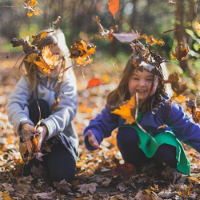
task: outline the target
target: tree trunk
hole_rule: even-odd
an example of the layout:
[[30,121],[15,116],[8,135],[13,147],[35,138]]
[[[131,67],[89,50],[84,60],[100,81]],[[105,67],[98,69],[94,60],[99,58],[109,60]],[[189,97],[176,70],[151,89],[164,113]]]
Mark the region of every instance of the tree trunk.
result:
[[[175,27],[176,29],[175,33],[175,37],[177,41],[178,45],[181,42],[185,43],[185,39],[186,39],[185,37],[186,33],[185,33],[184,16],[184,0],[177,0],[176,5],[175,17],[176,21]],[[186,60],[180,60],[179,63],[180,66],[184,72],[188,72],[188,61]]]

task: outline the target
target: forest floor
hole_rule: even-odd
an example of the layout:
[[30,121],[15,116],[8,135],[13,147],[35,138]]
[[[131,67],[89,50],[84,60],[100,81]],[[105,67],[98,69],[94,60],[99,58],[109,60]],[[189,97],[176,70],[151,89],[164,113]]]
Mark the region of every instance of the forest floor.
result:
[[[0,199],[10,200],[13,199],[71,199],[80,200],[84,199],[107,200],[118,200],[122,199],[139,200],[184,199],[200,199],[200,154],[189,147],[184,145],[187,155],[191,162],[191,175],[189,176],[180,173],[175,170],[165,166],[161,167],[157,167],[152,164],[146,166],[138,173],[132,165],[124,164],[123,160],[116,146],[116,130],[113,132],[111,137],[104,140],[101,145],[103,150],[90,152],[85,148],[83,140],[83,131],[93,117],[104,107],[107,93],[117,86],[119,66],[115,69],[104,62],[97,63],[99,65],[85,67],[83,71],[79,68],[74,69],[77,79],[79,95],[79,111],[74,121],[77,133],[80,141],[79,150],[79,157],[77,163],[77,171],[75,180],[70,185],[64,181],[51,184],[42,176],[43,171],[39,168],[34,170],[34,176],[22,177],[22,171],[23,163],[18,148],[18,137],[9,123],[7,117],[6,106],[9,96],[12,92],[19,78],[18,73],[18,67],[13,67],[20,54],[14,54],[0,53],[1,66],[0,69],[0,160]],[[90,89],[86,89],[88,81],[94,77],[102,79],[105,84]]]

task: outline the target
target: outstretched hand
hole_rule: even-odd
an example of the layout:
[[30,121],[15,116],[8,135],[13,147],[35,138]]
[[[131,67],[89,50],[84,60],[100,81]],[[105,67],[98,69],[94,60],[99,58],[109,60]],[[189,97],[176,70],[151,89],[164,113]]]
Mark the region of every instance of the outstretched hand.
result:
[[89,131],[88,129],[88,141],[90,145],[96,149],[101,149],[101,148],[96,138],[90,129]]

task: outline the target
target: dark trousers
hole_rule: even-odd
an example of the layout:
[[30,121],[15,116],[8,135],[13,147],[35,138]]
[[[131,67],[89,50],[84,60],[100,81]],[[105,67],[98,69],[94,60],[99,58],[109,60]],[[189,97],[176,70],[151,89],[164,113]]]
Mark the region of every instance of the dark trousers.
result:
[[176,149],[174,146],[166,144],[161,145],[156,152],[152,158],[147,158],[142,150],[139,148],[138,143],[138,135],[135,129],[134,129],[130,127],[125,127],[127,128],[120,128],[117,137],[117,144],[120,151],[125,162],[132,164],[137,168],[135,169],[141,169],[141,167],[146,163],[150,163],[148,162],[154,161],[157,163],[164,163],[173,168],[177,167],[176,153]]
[[[34,159],[30,160],[28,164],[24,166],[24,175],[27,176],[31,174],[31,168],[33,165],[37,167],[41,164],[45,167],[47,168],[49,177],[51,182],[58,182],[64,179],[68,182],[70,182],[75,178],[76,163],[74,158],[71,154],[61,143],[61,142],[58,141],[52,145],[51,148],[51,152],[50,152],[46,155],[42,157],[43,161],[38,161],[40,160]],[[29,116],[30,118],[34,123],[36,125],[40,118],[39,119],[41,111],[41,119],[45,119],[46,118],[50,115],[50,111],[48,103],[44,100],[43,99],[39,99],[34,101],[29,105]],[[40,108],[40,112],[38,108],[38,103]]]

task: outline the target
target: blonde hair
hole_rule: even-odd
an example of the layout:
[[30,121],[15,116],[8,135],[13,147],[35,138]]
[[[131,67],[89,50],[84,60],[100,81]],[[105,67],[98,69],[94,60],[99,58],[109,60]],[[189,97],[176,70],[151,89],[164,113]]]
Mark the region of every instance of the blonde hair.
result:
[[[49,30],[44,30],[39,33],[35,36],[33,41],[32,44],[33,45],[37,46],[38,49],[41,50],[46,46],[49,45],[57,45],[59,48],[62,54],[63,61],[61,67],[61,71],[68,67],[72,65],[71,60],[69,57],[69,50],[67,46],[65,41],[65,37],[63,33],[60,29],[56,30],[51,30],[47,29]],[[29,63],[24,60],[23,61],[23,62],[25,66],[26,75],[28,79],[29,83],[29,87],[31,92],[36,88],[37,84],[37,75],[38,69],[37,65],[32,62],[33,63]],[[47,34],[47,35],[38,41],[38,39],[45,31]],[[64,77],[64,73],[60,74],[59,72],[58,76],[62,81]],[[61,83],[57,85],[54,89],[55,90],[60,87],[60,86],[62,82],[61,80]],[[27,57],[23,58],[26,59]]]
[[[122,72],[119,84],[117,88],[108,94],[107,99],[107,105],[110,110],[113,110],[120,106],[121,104],[130,99],[129,86],[128,88],[129,81],[132,76],[133,72],[139,69],[133,65],[133,61],[135,61],[135,56],[132,55],[129,59],[123,71]],[[153,95],[143,102],[143,104],[141,107],[142,110],[145,111],[149,109],[153,109],[161,100],[165,95],[167,93],[171,94],[169,86],[166,87],[164,83],[163,82],[163,76],[166,81],[168,77],[168,73],[165,64],[161,64],[161,70],[160,70],[156,72],[160,74],[156,74],[154,71],[154,76],[157,75],[159,76],[159,81],[158,86],[155,93]],[[152,86],[154,85],[153,83]]]

